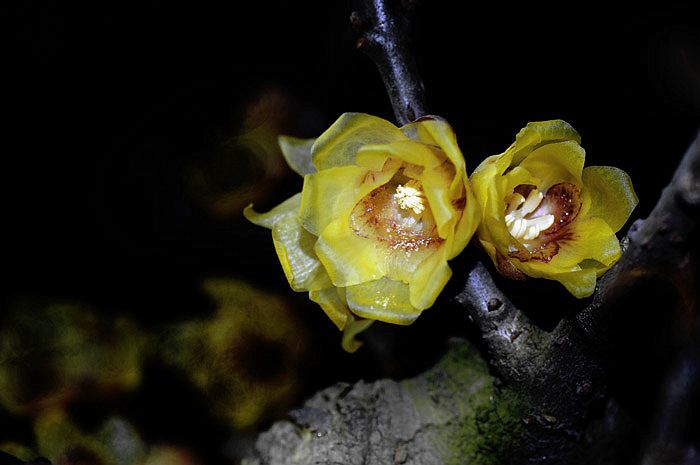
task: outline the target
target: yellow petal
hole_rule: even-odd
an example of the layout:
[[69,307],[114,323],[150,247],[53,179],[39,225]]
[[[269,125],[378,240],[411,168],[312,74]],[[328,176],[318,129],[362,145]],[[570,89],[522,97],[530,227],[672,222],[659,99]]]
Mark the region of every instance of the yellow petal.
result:
[[560,274],[555,276],[555,279],[561,283],[575,298],[584,298],[589,296],[594,292],[596,284],[596,279],[597,275],[595,270],[589,269],[584,269]]
[[574,128],[566,122],[562,120],[548,120],[550,121],[532,122],[528,123],[526,127],[521,130],[516,137],[516,140],[507,152],[511,152],[512,156],[510,163],[517,165],[531,152],[540,146],[545,144],[566,141],[573,141],[577,143],[581,141],[580,136]]
[[330,278],[313,250],[317,238],[304,229],[300,224],[296,215],[290,215],[277,221],[272,230],[273,242],[279,259],[281,263],[286,277],[293,290],[300,291],[323,289],[331,286]]
[[362,342],[356,340],[355,336],[368,328],[375,320],[359,319],[355,318],[351,315],[344,329],[341,346],[346,352],[353,353],[362,346]]
[[[429,166],[422,174],[425,192],[431,206],[440,237],[446,238],[454,232],[454,237],[449,246],[448,257],[452,258],[462,251],[471,238],[479,223],[481,216],[480,209],[466,173],[466,167],[464,157],[457,143],[456,136],[452,128],[444,119],[434,116],[429,116],[403,126],[402,131],[409,137],[425,144],[438,146],[453,166],[448,170]],[[452,201],[458,201],[461,196],[465,197],[464,211],[461,215],[455,211]],[[444,184],[446,180],[449,184],[445,190]]]
[[630,179],[626,172],[617,168],[604,166],[592,166],[583,169],[584,194],[590,197],[590,206],[584,214],[601,218],[607,223],[614,232],[620,231],[639,201],[634,190]]
[[504,254],[515,241],[508,230],[504,218],[506,196],[510,194],[517,185],[533,183],[533,176],[521,166],[514,167],[504,175],[498,174],[500,170],[497,164],[499,156],[493,156],[485,160],[472,175],[471,183],[483,216],[478,231],[479,239],[491,242]]
[[421,311],[411,305],[409,294],[409,285],[399,281],[394,281],[385,277],[380,279],[346,287],[346,298],[351,311],[359,317],[403,325],[407,325],[411,323],[420,315]]
[[496,204],[504,202],[504,199],[500,199],[500,195],[497,191],[497,186],[494,185],[494,180],[499,179],[503,173],[498,171],[497,163],[502,155],[495,155],[487,158],[479,164],[472,174],[469,179],[478,203],[483,218],[484,217],[494,215],[497,209]]
[[290,136],[280,135],[278,141],[281,151],[287,163],[293,171],[302,176],[312,173],[316,171],[311,158],[311,149],[316,139],[314,138],[306,139],[302,139]]
[[443,163],[446,159],[443,152],[434,146],[407,139],[384,144],[375,144],[362,147],[358,152],[356,159],[356,164],[374,170],[381,170],[387,158],[391,157],[398,160],[426,168],[433,168]]
[[422,142],[426,144],[438,146],[452,163],[455,168],[455,173],[466,172],[465,162],[464,157],[458,145],[454,131],[447,121],[439,117],[434,116],[430,116],[419,119],[415,122],[405,125],[401,129],[408,137]]
[[451,277],[452,272],[446,261],[446,254],[444,249],[440,249],[430,256],[424,262],[419,265],[410,282],[410,302],[413,307],[423,310],[431,307],[440,293]]
[[246,219],[257,225],[270,229],[272,229],[275,223],[285,217],[298,215],[301,202],[302,193],[298,193],[283,202],[266,213],[259,213],[253,210],[253,205],[251,204],[246,207],[243,212]]
[[374,189],[388,182],[396,171],[395,169],[388,169],[384,171],[370,171],[360,166],[339,166],[305,176],[299,215],[302,225],[311,233],[318,236],[333,220],[349,211],[366,195]]
[[311,150],[313,163],[319,171],[337,166],[345,166],[354,164],[358,150],[365,145],[376,144],[383,144],[406,139],[402,132],[390,122],[374,116],[360,113],[345,113],[328,129],[317,139]]
[[[437,229],[440,237],[446,238],[453,233],[455,225],[458,219],[457,213],[452,202],[453,198],[450,188],[450,186],[455,175],[453,168],[448,162],[431,169],[425,169],[419,178],[423,186],[423,190],[430,206]],[[464,187],[461,192],[464,193]]]
[[475,196],[470,188],[466,190],[466,196],[465,207],[458,221],[453,238],[449,246],[446,258],[451,259],[455,257],[461,253],[470,241],[477,229],[481,221],[481,214]]
[[381,278],[383,273],[380,267],[379,258],[375,242],[367,238],[358,236],[352,229],[349,223],[349,214],[344,214],[329,224],[322,232],[314,248],[316,253],[329,275],[334,286],[345,287]]
[[577,265],[587,259],[595,260],[606,266],[610,266],[620,257],[621,253],[619,242],[614,233],[605,221],[597,217],[577,218],[568,227],[570,232],[566,235],[571,239],[560,241],[558,252],[547,265],[553,268],[568,268]]
[[569,182],[579,186],[583,185],[581,179],[585,158],[585,151],[576,141],[565,141],[543,145],[532,152],[521,162],[519,166],[529,171],[532,176],[540,179],[539,189],[544,192],[553,185],[562,182]]
[[333,287],[319,290],[313,290],[309,292],[309,299],[317,303],[340,331],[344,329],[349,319],[353,319],[347,306],[344,295],[344,289],[340,289]]
[[537,261],[520,262],[519,260],[510,258],[508,262],[529,277],[547,279],[559,282],[566,287],[568,291],[578,298],[586,297],[592,293],[595,288],[597,273],[595,268],[583,268],[578,265],[571,266],[567,268],[563,268],[554,266],[549,263],[545,263]]

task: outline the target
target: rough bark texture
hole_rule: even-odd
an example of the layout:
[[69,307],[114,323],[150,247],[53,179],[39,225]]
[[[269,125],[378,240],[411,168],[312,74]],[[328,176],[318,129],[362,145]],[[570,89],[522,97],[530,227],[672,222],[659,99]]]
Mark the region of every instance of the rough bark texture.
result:
[[453,340],[447,353],[437,365],[418,377],[400,382],[383,380],[372,383],[338,384],[315,395],[300,409],[290,413],[293,421],[277,423],[259,438],[257,445],[257,457],[249,461],[248,465],[293,463],[298,464],[430,464],[453,463],[499,464],[506,454],[502,447],[512,435],[521,434],[523,415],[517,410],[521,403],[512,391],[500,388],[497,380],[489,373],[487,365],[472,346],[464,340]]
[[[446,356],[434,368],[411,380],[336,385],[319,393],[291,415],[293,421],[280,422],[259,437],[251,464],[508,464],[624,464],[642,462],[647,465],[700,463],[700,455],[688,442],[688,431],[694,427],[688,407],[700,397],[698,330],[696,321],[697,247],[693,242],[700,213],[700,138],[698,134],[651,214],[645,221],[637,221],[623,242],[627,249],[619,263],[600,280],[599,288],[586,309],[560,308],[567,316],[549,331],[536,324],[498,286],[486,266],[476,260],[469,263],[461,291],[453,300],[465,310],[480,332],[481,356],[465,341],[454,341]],[[629,310],[652,309],[631,321],[647,318],[653,329],[655,321],[681,321],[672,331],[677,343],[675,368],[669,372],[664,396],[659,403],[664,412],[644,454],[633,454],[633,423],[610,390],[610,372],[623,358],[618,353],[619,331],[631,331]],[[381,0],[367,0],[351,20],[361,34],[358,45],[374,59],[387,86],[398,121],[404,123],[426,113],[421,84],[403,39],[407,22],[395,19],[398,9]],[[655,337],[654,331],[639,338]]]

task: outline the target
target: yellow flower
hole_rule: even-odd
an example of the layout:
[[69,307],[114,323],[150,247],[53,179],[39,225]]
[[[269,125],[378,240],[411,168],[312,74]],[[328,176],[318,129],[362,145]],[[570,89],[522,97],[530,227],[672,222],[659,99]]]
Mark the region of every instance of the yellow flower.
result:
[[638,201],[629,177],[624,171],[613,167],[599,166],[584,167],[585,152],[580,145],[580,136],[568,123],[559,120],[530,123],[521,130],[513,144],[502,154],[489,157],[480,164],[470,178],[484,218],[478,230],[478,239],[503,275],[521,280],[525,275],[559,281],[577,298],[589,297],[595,289],[596,279],[619,259],[621,252],[615,233],[624,225]]
[[431,307],[452,274],[447,262],[462,251],[474,233],[479,221],[475,200],[469,185],[463,157],[457,145],[455,134],[447,122],[437,117],[427,117],[399,128],[385,120],[365,114],[345,113],[315,141],[280,137],[280,146],[291,168],[304,176],[303,190],[265,214],[256,213],[250,205],[243,214],[254,223],[271,229],[276,251],[290,285],[295,291],[308,291],[311,300],[319,304],[336,326],[344,331],[343,346],[349,352],[360,346],[352,338],[375,320],[404,325],[412,323],[424,309]]

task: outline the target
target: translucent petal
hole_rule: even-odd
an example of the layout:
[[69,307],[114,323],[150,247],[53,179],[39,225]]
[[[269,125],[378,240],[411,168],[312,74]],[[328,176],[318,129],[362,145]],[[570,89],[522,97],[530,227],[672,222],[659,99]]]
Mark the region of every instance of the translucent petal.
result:
[[589,296],[594,292],[596,284],[596,279],[597,275],[595,270],[588,269],[579,270],[555,275],[554,279],[560,282],[575,298],[584,298]]
[[452,274],[451,270],[447,264],[445,250],[441,249],[427,258],[424,262],[419,265],[410,282],[410,303],[414,307],[422,310],[431,307],[442,290],[449,280]]
[[302,227],[296,215],[291,215],[281,219],[275,223],[272,230],[273,242],[279,259],[281,263],[286,277],[293,290],[298,291],[316,290],[326,288],[331,286],[330,278],[313,250],[317,237],[311,234]]
[[413,322],[420,315],[421,311],[411,305],[409,294],[409,285],[399,281],[395,281],[385,277],[380,279],[346,287],[346,298],[351,311],[360,317],[403,325],[407,325]]
[[625,223],[638,202],[638,198],[633,188],[630,177],[624,171],[617,168],[604,166],[593,166],[583,169],[584,192],[590,197],[590,206],[585,215],[602,218],[614,232],[619,231]]
[[278,141],[281,151],[287,163],[291,169],[302,176],[316,172],[316,169],[312,163],[311,154],[311,149],[316,140],[315,138],[307,139],[302,139],[290,136],[280,135]]
[[453,166],[448,162],[431,169],[425,169],[419,178],[422,183],[425,196],[428,200],[440,237],[445,238],[454,231],[454,227],[458,219],[457,213],[455,207],[452,203],[453,198],[451,194],[450,187],[452,181],[455,175]]
[[446,258],[451,259],[455,257],[462,252],[473,236],[481,221],[481,217],[480,208],[470,186],[467,187],[466,192],[465,206],[456,226],[453,239],[449,245],[448,252]]
[[521,162],[519,166],[529,171],[533,177],[539,178],[540,182],[537,187],[544,192],[552,185],[562,182],[569,182],[579,186],[583,185],[581,179],[585,158],[585,152],[576,141],[565,141],[543,145],[532,152]]
[[447,121],[439,117],[433,116],[429,116],[420,119],[415,122],[405,125],[401,129],[407,136],[413,139],[418,140],[426,144],[438,146],[452,163],[455,168],[455,172],[459,173],[463,171],[466,173],[466,169],[464,157],[458,145],[454,131]]
[[357,203],[363,197],[373,190],[389,181],[396,170],[376,171],[369,171],[363,167],[353,166],[343,166],[328,169],[305,176],[299,215],[302,225],[313,234],[318,235],[337,217],[350,211]]
[[375,320],[361,319],[355,318],[351,315],[344,329],[341,346],[347,353],[352,353],[359,349],[362,345],[362,342],[356,340],[355,337],[360,333],[367,329]]
[[499,156],[493,156],[485,160],[475,171],[470,178],[472,186],[483,216],[478,231],[479,238],[493,243],[499,250],[506,251],[514,241],[505,223],[504,216],[506,206],[505,201],[506,196],[510,194],[517,185],[534,183],[534,181],[529,171],[521,167],[514,167],[505,175],[500,175],[497,163]]
[[302,197],[301,193],[298,193],[278,205],[266,213],[259,213],[253,210],[253,205],[251,204],[246,207],[243,212],[246,219],[257,225],[270,229],[272,229],[275,223],[285,217],[298,215]]
[[577,143],[581,141],[580,136],[576,130],[566,122],[562,120],[548,120],[550,121],[532,122],[528,123],[526,127],[521,130],[516,137],[516,140],[507,152],[511,152],[512,158],[509,162],[517,166],[528,154],[542,145],[552,143],[567,141],[573,141]]
[[441,164],[447,159],[442,151],[434,146],[407,139],[381,145],[367,145],[359,150],[356,161],[358,165],[377,170],[381,169],[386,158],[391,157],[402,161],[408,163],[428,168],[433,168]]
[[383,274],[379,262],[379,257],[375,242],[367,238],[358,236],[352,229],[349,223],[348,214],[339,217],[328,225],[319,237],[314,249],[329,275],[333,285],[340,287],[345,287],[381,278]]
[[503,175],[498,170],[496,165],[499,155],[494,155],[484,160],[474,171],[470,177],[470,182],[472,187],[482,214],[482,217],[493,216],[499,194],[495,189],[494,180]]
[[353,318],[347,306],[344,295],[344,290],[333,287],[319,290],[313,290],[309,292],[309,299],[317,303],[331,320],[340,330],[344,329],[348,321]]
[[358,150],[365,145],[376,144],[386,144],[394,141],[405,140],[406,136],[393,124],[381,118],[361,113],[345,113],[328,129],[317,139],[311,150],[313,163],[319,171],[337,166],[345,166],[354,164]]
[[589,217],[576,219],[568,226],[566,234],[567,239],[559,241],[559,251],[548,264],[553,268],[568,268],[577,265],[587,259],[595,260],[606,266],[610,266],[620,257],[621,253],[619,242],[614,233],[605,221],[596,217]]

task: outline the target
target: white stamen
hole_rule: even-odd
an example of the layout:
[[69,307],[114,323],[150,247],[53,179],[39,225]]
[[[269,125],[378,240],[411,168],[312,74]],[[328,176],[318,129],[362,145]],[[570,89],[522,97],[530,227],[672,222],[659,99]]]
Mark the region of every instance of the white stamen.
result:
[[539,205],[544,197],[543,194],[536,189],[533,189],[529,194],[527,198],[520,208],[521,215],[524,216],[534,211]]
[[425,209],[424,200],[424,195],[420,189],[420,185],[418,182],[411,180],[405,186],[400,184],[396,188],[394,196],[401,209],[410,209],[417,215],[421,214]]
[[510,233],[514,238],[529,241],[538,237],[540,233],[553,225],[554,221],[554,215],[550,214],[546,214],[532,218],[526,217],[536,210],[542,202],[544,195],[536,189],[532,189],[526,198],[515,192],[506,198],[507,207],[504,219],[507,227]]

